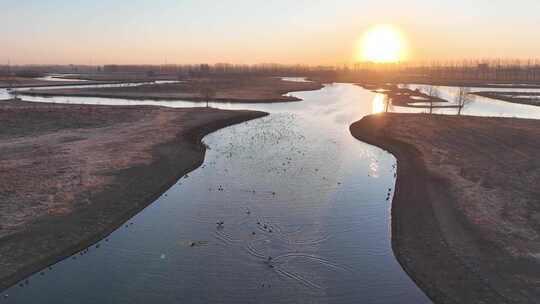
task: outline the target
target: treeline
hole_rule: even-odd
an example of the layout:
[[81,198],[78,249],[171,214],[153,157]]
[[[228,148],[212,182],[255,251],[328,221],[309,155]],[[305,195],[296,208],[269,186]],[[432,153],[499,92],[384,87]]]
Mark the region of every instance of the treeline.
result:
[[144,74],[150,76],[162,75],[179,77],[209,75],[256,75],[279,76],[304,76],[325,81],[361,82],[372,81],[405,82],[503,82],[540,83],[540,60],[518,60],[500,59],[490,60],[484,59],[482,60],[443,61],[435,61],[428,63],[396,63],[378,64],[366,62],[336,66],[289,65],[271,63],[250,65],[225,63],[209,64],[197,64],[135,65],[108,65],[100,66],[78,65],[58,65],[0,66],[0,76],[8,75],[13,76],[33,77],[48,73],[63,73],[90,74],[109,73]]
[[448,61],[444,62],[436,61],[428,63],[415,64],[407,63],[378,64],[366,63],[355,64],[350,68],[344,68],[343,70],[358,74],[369,75],[376,75],[385,79],[403,81],[422,81],[427,82],[432,81],[461,82],[520,82],[524,83],[531,82],[540,83],[540,60],[520,60],[496,59],[494,60],[476,60]]
[[161,74],[190,75],[219,74],[240,74],[247,75],[296,76],[302,76],[320,71],[334,70],[334,67],[324,66],[292,65],[269,64],[244,65],[223,63],[215,64],[198,64],[176,65],[172,64],[166,65],[107,65],[103,66],[103,72],[112,73],[145,73],[155,75]]
[[14,71],[10,73],[8,72],[4,74],[0,74],[2,76],[9,76],[25,78],[37,78],[46,76],[46,73],[38,71],[32,70],[17,70],[19,71]]
[[0,76],[33,77],[41,77],[49,73],[67,74],[72,73],[93,73],[101,71],[102,67],[98,66],[82,65],[0,65]]
[[507,82],[513,82],[517,81],[524,82],[536,82],[540,81],[540,60],[467,60],[469,61],[442,63],[436,62],[430,65],[413,67],[405,67],[400,74],[411,75],[417,75],[436,80],[465,80],[484,81]]

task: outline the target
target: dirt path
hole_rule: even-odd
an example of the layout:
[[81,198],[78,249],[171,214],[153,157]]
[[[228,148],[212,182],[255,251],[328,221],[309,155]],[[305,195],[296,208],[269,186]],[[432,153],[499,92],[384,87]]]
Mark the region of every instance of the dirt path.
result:
[[437,303],[535,303],[540,297],[540,188],[537,183],[540,179],[540,121],[519,119],[441,116],[432,116],[417,114],[385,114],[366,117],[350,126],[352,134],[361,140],[388,150],[398,158],[398,172],[395,196],[392,207],[392,245],[399,262],[420,287]]
[[46,266],[83,249],[107,235],[129,218],[144,208],[186,173],[198,167],[204,159],[205,148],[200,141],[203,136],[222,127],[263,116],[264,112],[244,111],[228,111],[206,108],[173,109],[158,107],[130,107],[88,106],[30,103],[18,101],[3,101],[0,105],[0,288],[4,289],[24,277]]

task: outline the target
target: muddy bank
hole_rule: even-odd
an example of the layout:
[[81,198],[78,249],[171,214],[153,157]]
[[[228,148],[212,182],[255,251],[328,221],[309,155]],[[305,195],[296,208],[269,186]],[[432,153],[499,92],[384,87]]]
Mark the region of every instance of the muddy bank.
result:
[[388,150],[398,158],[398,171],[395,196],[392,207],[392,247],[401,265],[425,292],[437,303],[533,303],[540,297],[540,264],[538,260],[540,229],[538,222],[540,215],[540,191],[536,184],[540,177],[540,161],[537,156],[540,146],[540,121],[524,119],[436,116],[417,114],[386,114],[369,116],[351,125],[351,132],[356,138]]
[[237,77],[199,78],[186,79],[178,83],[156,84],[143,85],[135,87],[89,88],[42,90],[32,90],[23,93],[28,95],[47,96],[68,96],[136,99],[168,100],[207,101],[232,102],[236,103],[249,102],[277,102],[298,101],[298,98],[283,95],[290,92],[315,90],[322,89],[322,84],[314,82],[299,82],[287,81],[274,77],[254,77]]
[[472,94],[480,96],[504,101],[512,103],[529,105],[540,106],[540,92],[517,92],[474,92],[470,94]]
[[206,134],[223,127],[266,115],[262,112],[248,111],[227,111],[208,108],[193,108],[175,109],[139,106],[133,107],[83,106],[4,101],[0,105],[0,198],[2,202],[0,209],[0,288],[4,289],[30,274],[65,257],[82,250],[107,235],[125,221],[148,205],[182,176],[200,165],[204,157],[205,149],[200,140]]
[[65,79],[86,80],[89,81],[110,81],[123,82],[127,81],[132,82],[151,82],[161,80],[179,80],[180,77],[176,75],[154,75],[146,73],[115,72],[107,73],[102,72],[100,73],[83,73],[79,74],[63,75],[62,78]]
[[81,82],[55,80],[55,81],[30,78],[10,77],[12,78],[0,77],[0,88],[21,88],[36,87],[67,86],[71,86],[75,85],[79,86],[84,85],[96,85],[113,84],[117,84],[125,82],[143,82],[138,80],[133,81],[129,80],[102,81],[95,81],[93,80]]
[[397,79],[392,82],[397,83],[404,83],[420,85],[444,86],[461,87],[478,87],[482,88],[513,89],[540,89],[540,84],[534,82],[528,83],[527,82],[521,83],[514,83],[506,81],[497,82],[473,81],[464,80],[456,81],[449,81],[442,80],[436,81],[432,81],[408,79]]
[[331,73],[320,75],[311,75],[308,79],[324,83],[377,83],[384,84],[388,83],[393,84],[408,84],[423,85],[444,86],[467,87],[500,88],[505,88],[514,89],[518,88],[525,89],[536,89],[540,88],[540,84],[536,81],[522,81],[518,82],[498,80],[500,81],[475,80],[467,79],[434,79],[432,76],[428,77],[411,77],[393,74],[379,73],[346,72],[344,73]]
[[[413,90],[408,88],[401,88],[394,84],[361,83],[357,83],[357,85],[378,94],[384,94],[387,98],[388,102],[395,106],[417,108],[457,108],[460,106],[452,105],[444,105],[449,101],[437,96],[432,96],[422,92],[418,89]],[[433,92],[435,95],[436,91]]]

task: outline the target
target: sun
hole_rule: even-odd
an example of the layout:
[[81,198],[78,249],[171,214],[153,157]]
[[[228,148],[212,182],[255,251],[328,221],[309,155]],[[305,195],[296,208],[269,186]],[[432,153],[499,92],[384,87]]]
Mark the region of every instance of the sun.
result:
[[389,63],[398,62],[404,59],[405,56],[404,43],[400,33],[392,27],[380,25],[369,30],[364,36],[360,44],[360,54],[361,60],[379,63]]

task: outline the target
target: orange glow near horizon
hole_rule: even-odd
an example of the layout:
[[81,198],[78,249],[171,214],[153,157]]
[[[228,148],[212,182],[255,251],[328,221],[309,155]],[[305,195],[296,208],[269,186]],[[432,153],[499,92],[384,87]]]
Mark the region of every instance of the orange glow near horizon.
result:
[[[470,2],[413,0],[405,2],[339,0],[335,1],[246,1],[137,1],[117,0],[71,1],[65,0],[35,1],[3,1],[0,20],[12,26],[0,27],[0,66],[8,64],[77,64],[92,65],[115,64],[185,64],[216,63],[249,64],[274,63],[293,65],[329,66],[340,67],[366,61],[385,63],[398,61],[421,65],[433,62],[462,62],[466,60],[526,60],[540,58],[540,44],[537,31],[540,1],[524,0],[518,4],[508,1],[482,1]],[[505,13],[505,22],[501,22],[501,12]]]
[[390,63],[402,61],[406,59],[406,53],[403,39],[401,34],[391,26],[383,25],[379,25],[369,30],[364,36],[359,46],[358,54],[359,60],[377,63]]

